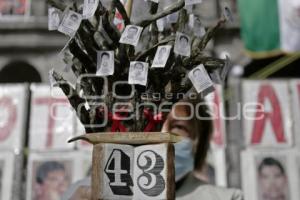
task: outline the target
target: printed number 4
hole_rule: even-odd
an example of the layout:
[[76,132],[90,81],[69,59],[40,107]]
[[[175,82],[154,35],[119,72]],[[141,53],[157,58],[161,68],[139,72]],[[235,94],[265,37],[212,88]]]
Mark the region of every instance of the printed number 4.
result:
[[112,192],[116,195],[129,195],[127,196],[133,195],[132,191],[129,186],[133,186],[132,177],[131,179],[130,172],[130,157],[123,152],[123,151],[118,149],[114,149],[109,158],[107,163],[105,167],[105,172],[111,182],[109,184],[112,190]]

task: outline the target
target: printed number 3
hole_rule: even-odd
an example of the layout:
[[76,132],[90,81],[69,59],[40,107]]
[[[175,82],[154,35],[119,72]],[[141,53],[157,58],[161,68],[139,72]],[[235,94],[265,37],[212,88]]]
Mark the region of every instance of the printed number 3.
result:
[[137,165],[143,172],[137,179],[137,183],[140,189],[145,195],[153,197],[159,195],[164,191],[165,187],[165,183],[164,179],[160,174],[164,168],[164,162],[161,156],[153,151],[149,150],[145,150],[147,151],[144,151],[138,156],[137,161]]

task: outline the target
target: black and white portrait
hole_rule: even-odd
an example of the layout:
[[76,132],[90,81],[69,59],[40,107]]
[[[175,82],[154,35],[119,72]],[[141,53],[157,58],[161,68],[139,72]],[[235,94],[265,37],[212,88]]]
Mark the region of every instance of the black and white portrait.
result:
[[114,52],[112,51],[99,51],[97,54],[97,72],[96,74],[100,76],[106,76],[113,75],[114,71]]
[[146,86],[147,82],[148,70],[148,63],[142,62],[132,62],[130,63],[129,76],[128,83],[131,84],[137,84],[141,85]]
[[163,46],[159,46],[156,52],[155,57],[153,62],[152,67],[161,68],[165,67],[166,64],[168,60],[170,53],[170,51],[172,47],[171,45],[165,45]]
[[129,44],[135,46],[138,44],[143,28],[138,26],[131,25],[127,25],[120,39],[120,43]]
[[202,64],[198,66],[191,71],[190,71],[188,75],[193,85],[198,93],[200,93],[207,90],[212,88],[213,87],[213,83],[208,74],[206,70]]
[[93,17],[93,16],[95,13],[99,3],[99,0],[84,0],[83,9],[83,17],[84,19],[88,19],[92,17]]
[[258,194],[257,199],[262,200],[290,200],[289,193],[289,186],[288,181],[289,183],[287,172],[287,167],[286,165],[287,161],[285,157],[281,156],[257,156],[255,159],[256,164],[257,176],[257,184]]
[[60,24],[62,13],[59,9],[52,7],[50,7],[48,11],[48,29],[51,30],[57,30]]
[[199,37],[203,37],[206,33],[205,27],[202,24],[199,17],[195,17],[194,15],[193,26],[193,31],[195,36]]
[[80,25],[82,20],[82,16],[74,11],[68,10],[63,18],[63,19],[58,29],[61,32],[72,37],[74,36]]
[[176,54],[189,57],[191,54],[191,42],[189,36],[185,34],[178,32],[176,34],[176,40],[175,44],[174,51]]

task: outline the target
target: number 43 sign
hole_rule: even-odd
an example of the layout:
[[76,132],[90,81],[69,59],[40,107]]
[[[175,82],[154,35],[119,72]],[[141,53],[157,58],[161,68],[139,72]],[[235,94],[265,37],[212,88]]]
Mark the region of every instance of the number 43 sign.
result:
[[93,200],[105,199],[106,200],[129,199],[139,200],[156,199],[162,200],[165,199],[175,199],[174,160],[174,147],[172,143],[180,141],[180,137],[165,133],[113,133],[109,139],[102,133],[97,134],[89,134],[78,139],[84,139],[94,144],[93,152],[92,175],[92,192]]

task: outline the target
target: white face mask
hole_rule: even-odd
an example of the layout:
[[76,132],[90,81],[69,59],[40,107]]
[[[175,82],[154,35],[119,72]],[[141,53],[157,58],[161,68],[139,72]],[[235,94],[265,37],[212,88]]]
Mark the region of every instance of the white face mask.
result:
[[178,181],[194,169],[194,156],[192,152],[193,146],[193,144],[191,140],[189,139],[185,139],[179,142],[174,145],[175,149],[175,179],[176,183]]

